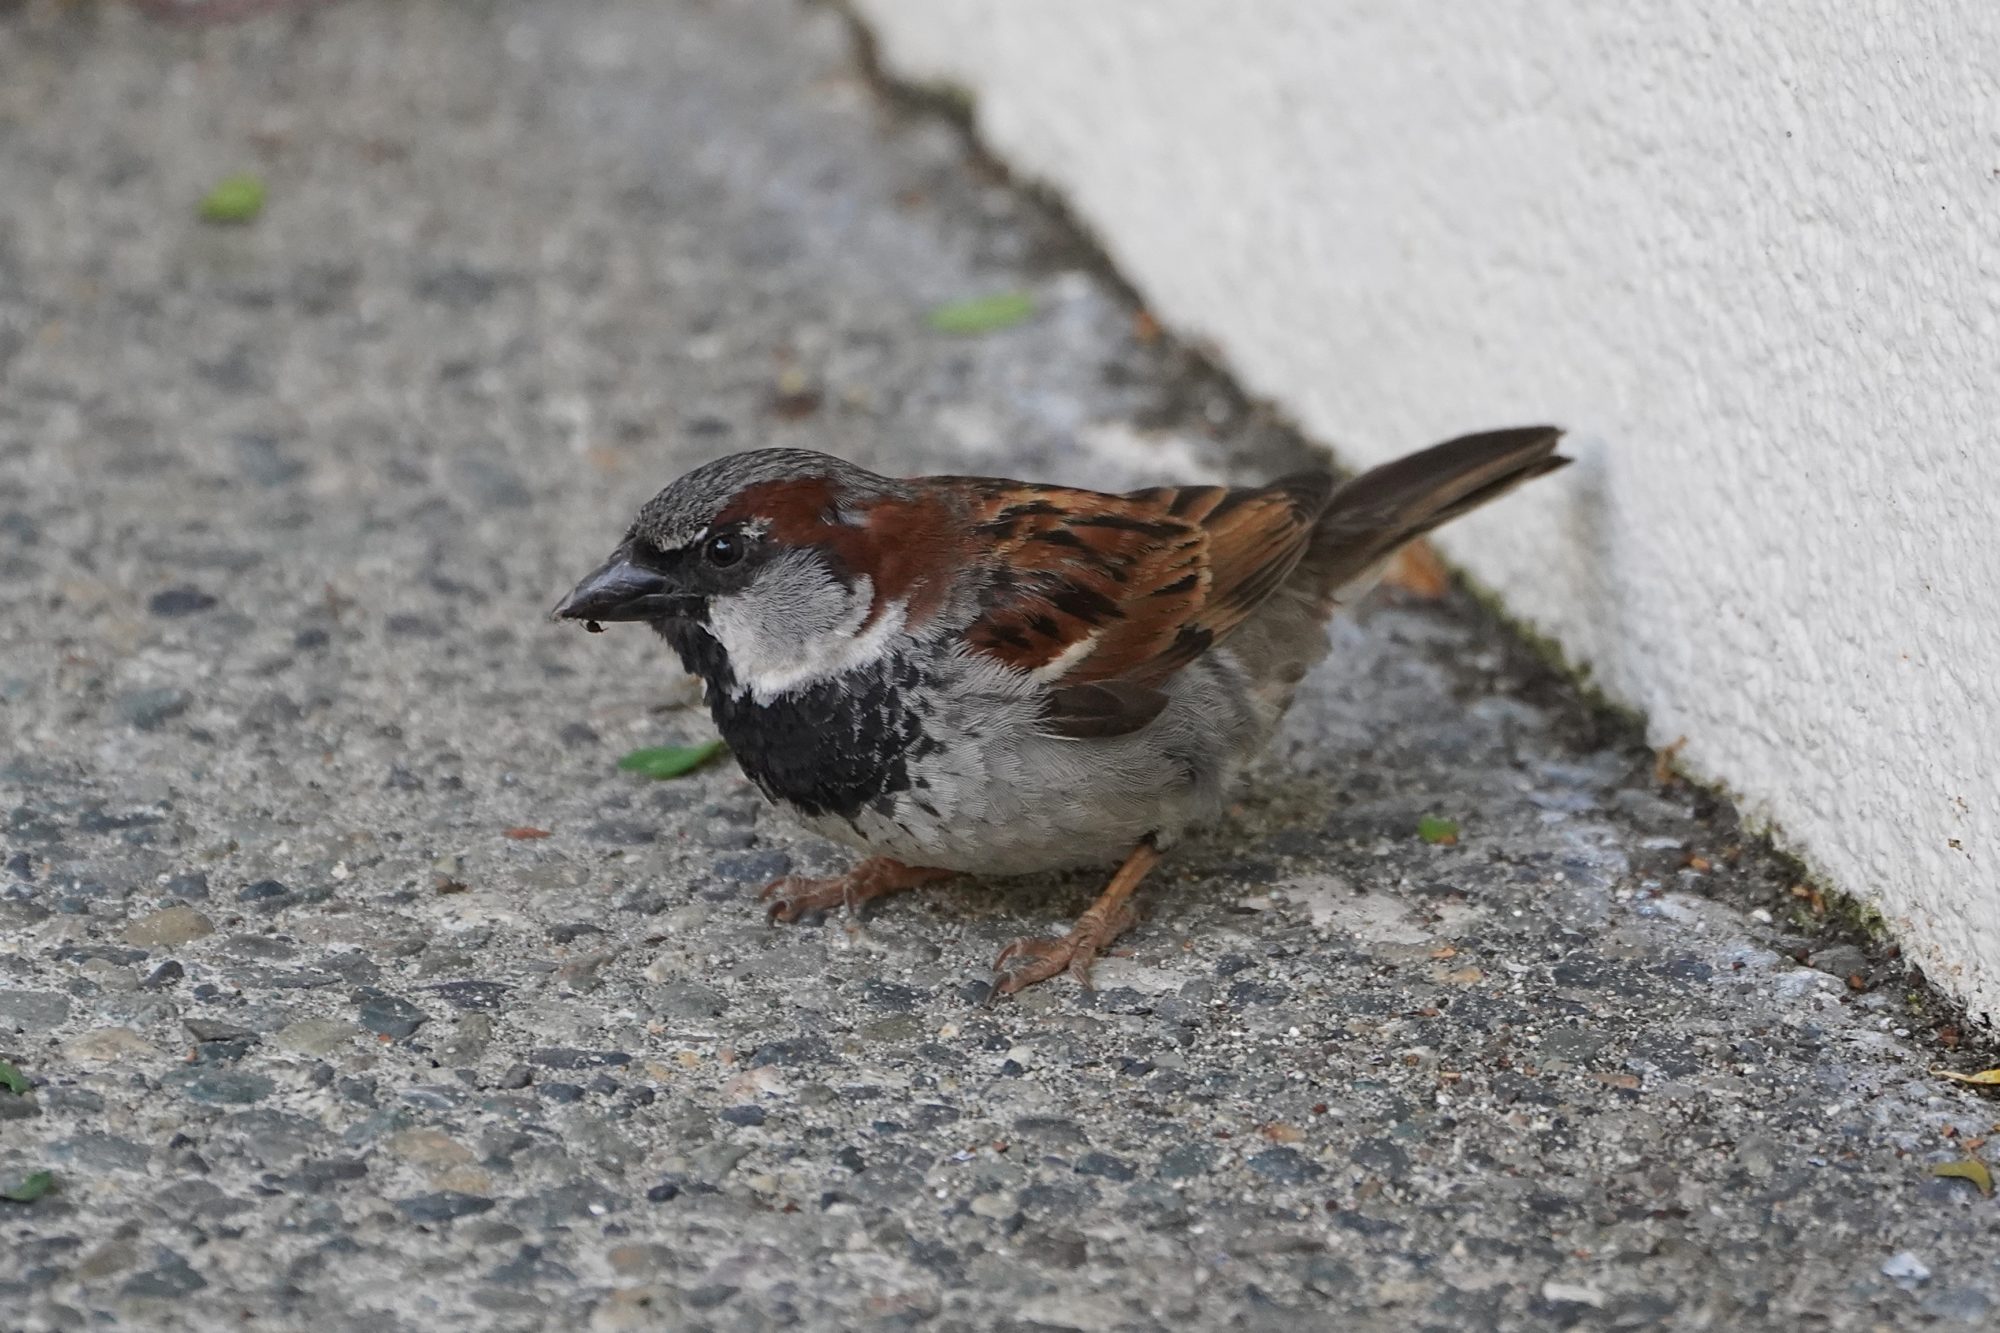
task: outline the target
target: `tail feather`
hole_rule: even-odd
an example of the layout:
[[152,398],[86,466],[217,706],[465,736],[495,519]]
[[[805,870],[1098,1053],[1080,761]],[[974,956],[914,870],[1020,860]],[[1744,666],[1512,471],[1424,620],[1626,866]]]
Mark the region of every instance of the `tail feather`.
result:
[[1563,432],[1554,426],[1532,426],[1466,435],[1409,455],[1363,473],[1335,490],[1317,521],[1301,569],[1310,581],[1338,602],[1348,601],[1374,579],[1384,561],[1405,543],[1496,498],[1528,480],[1563,467],[1571,460],[1554,452]]

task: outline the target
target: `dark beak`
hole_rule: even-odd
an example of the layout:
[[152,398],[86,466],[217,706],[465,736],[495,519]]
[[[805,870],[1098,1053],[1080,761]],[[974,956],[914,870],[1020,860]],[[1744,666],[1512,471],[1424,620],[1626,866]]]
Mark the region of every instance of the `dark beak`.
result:
[[583,579],[552,611],[553,618],[595,622],[648,621],[692,614],[700,605],[701,597],[675,590],[664,575],[634,563],[623,546],[605,564]]

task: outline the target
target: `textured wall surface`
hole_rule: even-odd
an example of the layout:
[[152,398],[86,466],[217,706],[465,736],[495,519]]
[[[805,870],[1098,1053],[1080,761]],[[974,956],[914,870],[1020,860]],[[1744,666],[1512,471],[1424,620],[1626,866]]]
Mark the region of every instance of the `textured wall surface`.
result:
[[1082,6],[1050,0],[859,0],[895,73],[965,86],[990,144],[1021,169],[1058,187],[1165,321],[1214,344],[1239,377],[1359,465],[1460,430],[1548,417],[1571,426],[1581,466],[1451,531],[1442,545],[1648,717],[1656,742],[1687,736],[1684,763],[1727,786],[1834,883],[1877,904],[1936,980],[1986,1014],[2000,1013],[2000,706],[2000,541],[1992,466],[2000,430],[2000,7],[1968,1],[1905,10],[1797,0],[1745,9],[1721,4],[1588,7],[1533,0],[1443,10],[1380,0]]

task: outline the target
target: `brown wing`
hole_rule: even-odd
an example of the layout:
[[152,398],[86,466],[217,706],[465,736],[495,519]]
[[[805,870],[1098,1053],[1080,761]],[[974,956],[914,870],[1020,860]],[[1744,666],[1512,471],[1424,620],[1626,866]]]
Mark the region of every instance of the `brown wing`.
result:
[[967,633],[970,648],[1024,670],[1044,672],[1054,688],[1051,722],[1066,735],[1113,735],[1145,725],[1167,701],[1159,686],[1241,623],[1297,566],[1332,484],[1325,474],[1303,474],[1260,488],[1157,488],[1120,495],[1010,483],[966,482],[975,540],[995,571],[983,594],[980,614]]

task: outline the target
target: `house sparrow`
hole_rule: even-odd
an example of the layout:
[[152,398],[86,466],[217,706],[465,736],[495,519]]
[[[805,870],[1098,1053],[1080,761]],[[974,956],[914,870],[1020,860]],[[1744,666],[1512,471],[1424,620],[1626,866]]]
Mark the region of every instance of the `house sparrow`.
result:
[[648,622],[702,681],[718,732],[764,795],[807,827],[867,855],[849,874],[828,878],[783,877],[764,887],[770,919],[790,921],[962,873],[995,877],[1122,861],[1108,886],[1064,937],[1015,940],[994,963],[994,994],[1009,994],[1066,970],[1087,986],[1092,959],[1137,919],[1128,900],[1148,870],[1187,828],[1219,817],[1235,776],[1270,738],[1301,677],[1327,654],[1326,621],[1370,586],[1389,556],[1411,539],[1569,461],[1554,453],[1560,430],[1535,426],[1466,436],[1399,459],[1337,486],[1326,472],[1299,473],[1260,487],[1156,487],[1119,495],[980,477],[887,478],[817,452],[765,448],[721,458],[683,476],[644,505],[613,554],[554,609],[561,620]]

